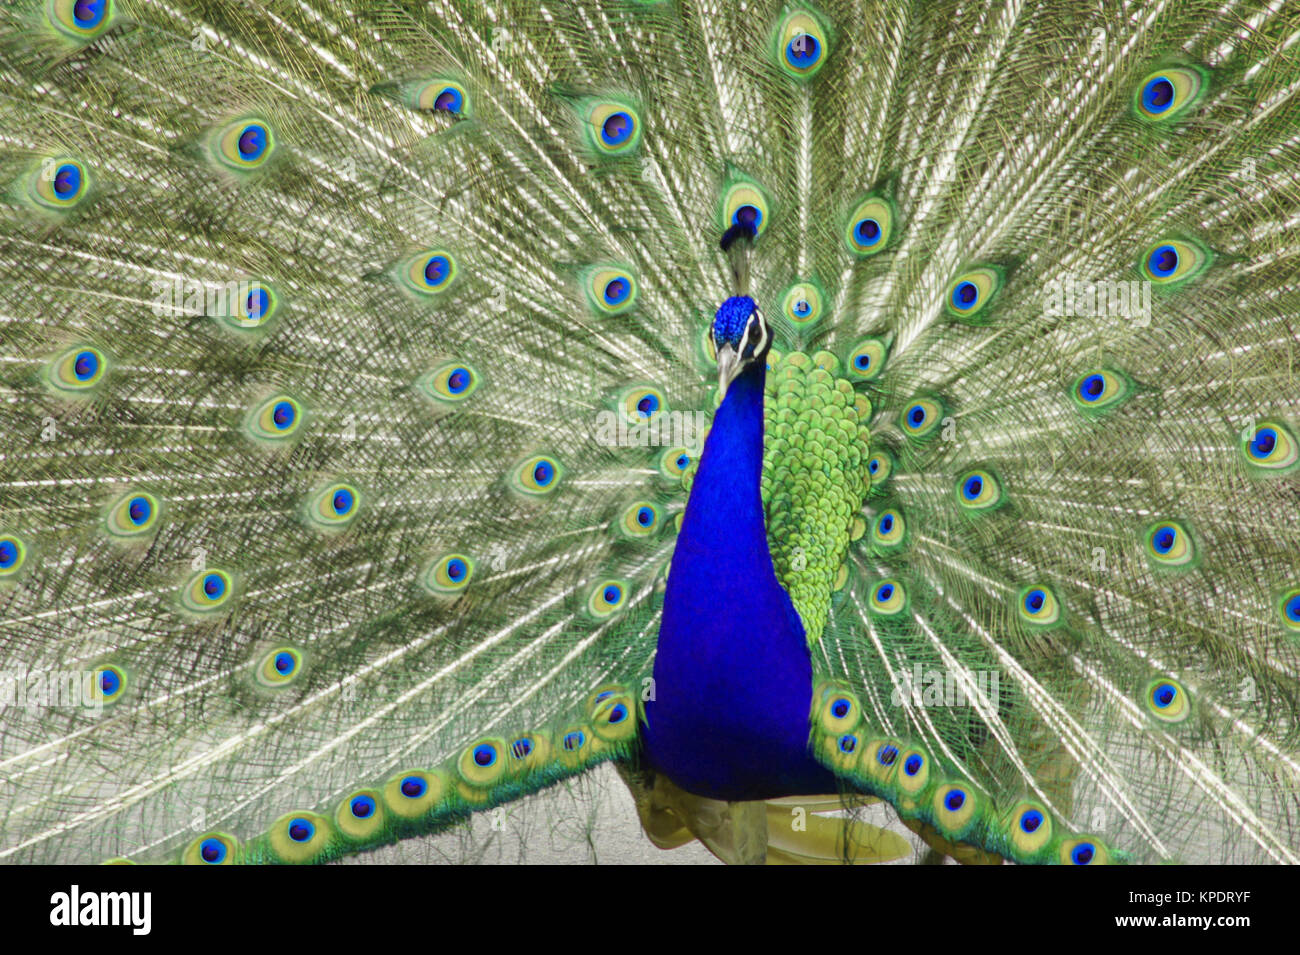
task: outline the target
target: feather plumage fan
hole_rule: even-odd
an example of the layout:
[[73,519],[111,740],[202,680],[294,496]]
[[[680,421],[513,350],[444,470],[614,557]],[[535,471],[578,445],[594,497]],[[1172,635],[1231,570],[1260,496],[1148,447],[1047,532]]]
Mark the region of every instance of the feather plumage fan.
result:
[[235,3],[54,0],[6,5],[0,22],[2,235],[0,655],[10,694],[0,721],[0,857],[13,861],[313,862],[437,830],[613,760],[636,796],[647,835],[661,847],[699,838],[725,859],[751,861],[893,858],[908,847],[862,824],[815,818],[804,839],[785,831],[791,797],[814,811],[879,798],[936,851],[970,862],[1297,861],[1300,672],[1300,397],[1294,372],[1300,311],[1300,18],[1288,4],[927,3],[632,0]]

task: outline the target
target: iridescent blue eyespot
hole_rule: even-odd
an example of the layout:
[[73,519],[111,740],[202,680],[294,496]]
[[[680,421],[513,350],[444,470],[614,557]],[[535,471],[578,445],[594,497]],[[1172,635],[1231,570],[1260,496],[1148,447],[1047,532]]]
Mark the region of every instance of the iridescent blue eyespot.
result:
[[121,678],[114,670],[106,669],[100,672],[99,681],[101,693],[106,697],[112,697],[117,693],[121,685]]
[[580,731],[573,731],[564,735],[562,742],[562,746],[566,751],[573,752],[583,747],[586,741],[585,734]]
[[871,357],[866,354],[858,354],[854,360],[854,367],[860,371],[866,371],[870,368],[871,362]]
[[1168,110],[1174,101],[1175,95],[1174,84],[1166,77],[1162,75],[1151,78],[1144,87],[1142,93],[1142,105],[1149,113],[1159,114]]
[[617,585],[610,585],[604,589],[603,597],[607,603],[616,603],[620,600],[622,595],[621,590]]
[[888,534],[893,530],[894,524],[893,515],[885,514],[879,522],[879,529],[882,534]]
[[675,463],[678,469],[684,471],[689,466],[690,462],[689,456],[685,454],[682,454],[677,457]]
[[203,862],[210,864],[221,864],[227,856],[228,852],[226,845],[222,840],[210,838],[202,841],[199,848],[199,854]]
[[271,416],[271,421],[276,430],[285,430],[292,426],[296,418],[296,410],[293,404],[287,401],[280,401],[274,406]]
[[277,672],[283,675],[290,675],[297,665],[297,661],[292,654],[285,652],[279,652],[274,659],[274,666]]
[[531,740],[527,738],[521,738],[514,741],[511,745],[511,752],[514,757],[521,760],[530,755],[534,748]]
[[836,719],[843,719],[848,716],[852,706],[849,700],[843,698],[839,698],[832,703],[831,712]]
[[1163,709],[1167,708],[1174,703],[1177,695],[1177,689],[1171,683],[1162,683],[1153,690],[1152,695],[1152,701],[1156,707]]
[[[403,796],[412,799],[418,799],[424,795],[428,787],[426,782],[422,778],[415,776],[408,776],[403,779],[400,785],[400,790]],[[480,763],[480,765],[491,765],[491,763]],[[476,750],[476,761],[478,755]]]
[[446,386],[448,391],[453,395],[459,395],[469,386],[472,380],[472,376],[468,369],[457,367],[450,372],[446,380]]
[[1078,392],[1081,399],[1089,403],[1097,401],[1104,393],[1106,389],[1106,382],[1103,376],[1099,374],[1092,374],[1084,378],[1080,383]]
[[807,70],[817,63],[820,56],[820,44],[814,35],[802,33],[791,39],[786,48],[786,58],[790,66],[798,70]]
[[643,396],[637,401],[636,406],[638,416],[647,418],[652,416],[659,408],[660,404],[658,397],[653,394],[648,393]]
[[637,510],[637,523],[644,527],[649,526],[653,523],[655,515],[653,509],[647,506],[643,506]]
[[434,110],[453,113],[461,113],[463,106],[463,96],[461,91],[451,87],[447,87],[438,94],[434,101]]
[[481,744],[474,749],[473,754],[474,763],[480,767],[485,768],[490,767],[496,763],[498,757],[495,747],[487,744]]
[[905,775],[914,776],[921,771],[923,760],[919,755],[913,754],[907,758],[903,767]]
[[80,190],[82,177],[81,169],[74,163],[65,163],[57,168],[53,182],[53,190],[58,198],[65,200],[74,195]]
[[1300,594],[1289,599],[1285,604],[1285,616],[1293,623],[1300,624]]
[[877,600],[881,603],[885,603],[892,599],[895,587],[891,584],[882,584],[878,589],[876,594]]
[[266,150],[269,140],[267,129],[260,124],[250,122],[241,132],[237,140],[237,147],[241,158],[246,162],[252,162],[261,157]]
[[1040,811],[1031,809],[1023,813],[1020,818],[1019,823],[1021,830],[1027,834],[1031,834],[1037,831],[1041,827],[1044,817]]
[[1176,541],[1176,531],[1171,527],[1165,526],[1157,529],[1152,536],[1152,546],[1159,554],[1167,554],[1173,547]]
[[926,420],[927,416],[926,410],[923,405],[918,404],[911,407],[907,413],[907,420],[913,429],[920,428]]
[[605,303],[611,306],[618,306],[627,300],[632,290],[631,283],[625,278],[620,276],[612,279],[605,284],[603,291],[603,296]]
[[954,307],[963,310],[970,309],[977,304],[979,296],[979,288],[971,281],[961,281],[955,286],[952,293],[952,303]]
[[315,827],[313,823],[305,818],[295,817],[289,822],[288,829],[288,835],[293,841],[301,843],[310,841],[315,833]]
[[98,355],[93,351],[88,350],[77,353],[73,365],[73,371],[77,380],[83,382],[92,378],[96,375],[99,369],[99,362]]
[[880,223],[875,218],[865,218],[858,221],[854,227],[854,239],[860,246],[867,247],[873,246],[879,242],[883,233]]
[[978,499],[984,488],[984,483],[982,478],[977,475],[973,475],[966,480],[963,484],[962,489],[963,496],[968,500],[974,500]]
[[945,799],[945,805],[948,810],[952,812],[956,812],[961,809],[966,800],[965,794],[961,790],[955,789],[948,793]]
[[353,798],[350,803],[350,811],[355,818],[362,819],[366,819],[370,817],[374,814],[376,807],[376,803],[372,796],[365,795],[360,795]]
[[19,556],[18,544],[14,539],[10,538],[0,539],[0,570],[8,569],[16,564]]
[[601,126],[601,139],[607,146],[618,146],[627,142],[634,132],[634,121],[631,115],[625,111],[616,111],[606,117]]
[[878,749],[876,756],[878,762],[884,766],[892,766],[896,760],[899,754],[898,748],[891,744],[886,744]]
[[1040,589],[1031,589],[1025,596],[1024,601],[1025,609],[1032,614],[1041,611],[1046,602],[1047,598],[1045,592]]
[[554,467],[547,461],[541,461],[534,466],[533,473],[533,481],[540,487],[544,487],[550,484],[554,475]]
[[1074,864],[1079,865],[1087,865],[1091,863],[1096,853],[1093,843],[1083,842],[1075,846],[1071,852],[1071,859]]
[[452,558],[446,565],[444,569],[447,577],[454,583],[460,581],[465,575],[467,571],[467,566],[463,559],[457,558]]
[[1179,255],[1177,249],[1171,244],[1163,244],[1156,247],[1150,254],[1148,260],[1148,268],[1156,278],[1166,278],[1172,275],[1178,270],[1179,262]]
[[341,516],[346,514],[352,509],[355,499],[353,493],[346,489],[339,489],[334,494],[331,501],[331,505],[335,513]]
[[617,724],[622,722],[627,718],[628,710],[624,704],[619,703],[610,709],[607,717],[607,721],[612,724]]
[[843,753],[848,754],[855,752],[858,742],[857,737],[851,734],[847,734],[840,737],[838,741],[839,750]]
[[216,573],[212,573],[207,575],[203,578],[202,587],[203,592],[210,600],[217,600],[224,594],[226,587],[226,582],[224,576]]
[[424,270],[425,283],[431,287],[438,287],[445,282],[451,270],[451,264],[449,258],[444,255],[434,255],[427,260]]

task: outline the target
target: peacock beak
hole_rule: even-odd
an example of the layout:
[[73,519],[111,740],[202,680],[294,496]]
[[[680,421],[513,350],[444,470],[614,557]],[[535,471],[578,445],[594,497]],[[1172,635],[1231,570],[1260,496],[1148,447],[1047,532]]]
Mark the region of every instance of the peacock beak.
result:
[[735,348],[729,344],[725,344],[717,351],[717,364],[719,376],[719,403],[724,399],[729,385],[740,372],[742,365],[740,357]]

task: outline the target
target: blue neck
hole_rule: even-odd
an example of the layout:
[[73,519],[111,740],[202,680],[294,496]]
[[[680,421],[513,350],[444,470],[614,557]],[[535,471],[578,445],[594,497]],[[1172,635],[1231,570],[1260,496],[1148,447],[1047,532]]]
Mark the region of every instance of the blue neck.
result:
[[709,431],[671,563],[654,671],[656,700],[647,702],[646,754],[650,764],[689,792],[718,799],[743,800],[834,791],[834,779],[807,754],[813,676],[802,623],[777,579],[769,550],[760,490],[764,440],[764,362],[754,362],[733,381]]

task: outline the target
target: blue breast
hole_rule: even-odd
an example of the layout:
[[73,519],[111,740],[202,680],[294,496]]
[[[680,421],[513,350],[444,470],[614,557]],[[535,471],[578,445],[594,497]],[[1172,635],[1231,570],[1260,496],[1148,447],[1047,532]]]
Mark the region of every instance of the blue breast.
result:
[[655,699],[646,703],[645,753],[650,764],[682,788],[699,795],[726,800],[749,800],[836,791],[835,779],[808,754],[812,674],[802,623],[775,574],[768,546],[760,489],[763,449],[763,361],[743,371],[730,386],[708,436],[671,563],[654,671]]

